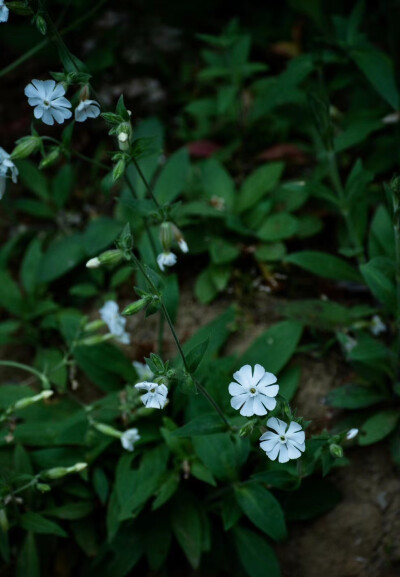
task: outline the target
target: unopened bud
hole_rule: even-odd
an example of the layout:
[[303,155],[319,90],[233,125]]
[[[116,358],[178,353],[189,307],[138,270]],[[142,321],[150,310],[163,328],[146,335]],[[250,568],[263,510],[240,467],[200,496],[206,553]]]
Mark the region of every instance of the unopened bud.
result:
[[27,136],[22,138],[17,141],[17,145],[11,154],[11,160],[23,159],[28,157],[34,152],[40,148],[41,144],[41,138],[37,136]]
[[53,165],[58,159],[60,156],[61,152],[59,147],[54,147],[49,153],[48,155],[43,158],[39,165],[39,169],[43,169]]
[[42,35],[46,35],[47,31],[47,25],[46,21],[42,15],[38,14],[36,17],[36,26],[38,30]]
[[243,426],[241,428],[239,431],[239,436],[241,437],[245,437],[251,435],[258,420],[254,419],[249,421]]
[[76,463],[75,465],[68,467],[59,467],[53,468],[43,472],[41,476],[46,479],[51,479],[53,480],[61,478],[67,475],[80,472],[87,468],[87,463]]
[[145,297],[140,299],[129,305],[122,311],[122,315],[125,316],[130,316],[135,314],[144,309],[149,303],[152,299],[151,295],[150,297]]
[[118,249],[106,251],[101,254],[97,257],[90,259],[86,264],[86,268],[98,268],[103,265],[112,265],[117,264],[123,260],[124,256],[122,251]]
[[84,101],[88,99],[89,99],[90,94],[89,87],[87,84],[83,86],[80,92],[79,97],[80,101]]
[[357,428],[353,428],[349,430],[346,435],[346,440],[351,440],[355,438],[358,434],[359,430]]
[[121,432],[109,425],[103,423],[97,422],[93,422],[92,424],[95,429],[104,434],[115,438],[121,438],[122,434],[122,432]]
[[173,224],[172,227],[174,237],[180,249],[183,253],[185,253],[189,252],[189,249],[187,244],[181,231],[177,226]]
[[89,323],[84,326],[84,331],[87,332],[91,332],[96,331],[106,326],[106,323],[102,320],[98,319],[100,320],[96,320]]
[[341,446],[336,444],[331,444],[329,447],[330,452],[333,457],[336,458],[342,458],[343,456],[343,450]]
[[165,253],[169,253],[171,248],[172,240],[172,231],[173,233],[172,224],[169,222],[163,222],[160,227],[160,241],[162,245],[163,250]]
[[112,175],[113,181],[114,183],[118,180],[124,175],[126,167],[126,163],[124,159],[120,159],[115,166],[114,166]]
[[132,133],[132,128],[129,122],[122,122],[117,129],[117,135],[119,147],[121,151],[125,151],[129,149]]
[[45,493],[51,491],[51,486],[47,484],[43,483],[37,483],[36,485],[37,491],[38,489],[41,493]]
[[104,335],[96,335],[87,337],[80,340],[77,343],[78,346],[94,346],[113,339],[114,335],[112,333],[108,333]]
[[18,410],[23,409],[33,404],[42,400],[44,400],[51,397],[54,393],[50,390],[45,390],[47,391],[42,391],[40,394],[34,395],[30,397],[26,397],[16,402],[13,407],[13,410]]
[[96,258],[93,258],[88,261],[87,260],[86,267],[89,268],[99,268],[101,265],[101,263],[98,257],[94,257]]

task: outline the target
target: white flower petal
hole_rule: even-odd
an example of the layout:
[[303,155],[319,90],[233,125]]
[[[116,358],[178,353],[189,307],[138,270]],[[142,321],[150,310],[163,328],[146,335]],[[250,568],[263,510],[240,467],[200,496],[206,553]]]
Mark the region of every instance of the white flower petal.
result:
[[300,444],[304,443],[305,439],[305,435],[304,431],[301,430],[294,433],[289,434],[287,431],[286,436],[291,442],[295,442]]
[[241,369],[233,374],[233,378],[244,387],[249,388],[252,386],[252,370],[250,365],[244,365]]
[[262,403],[268,411],[272,411],[275,408],[277,403],[275,399],[267,397],[267,396],[260,395],[256,398],[259,398]]
[[64,86],[60,83],[54,87],[54,88],[51,95],[51,99],[54,100],[58,98],[63,97],[65,94],[65,90]]
[[259,364],[256,364],[254,368],[253,376],[252,380],[254,385],[256,385],[260,382],[263,377],[265,373],[265,369]]
[[260,416],[266,415],[268,411],[267,410],[264,405],[261,399],[260,400],[260,395],[258,395],[254,397],[254,403],[253,407],[254,411],[254,414]]
[[278,459],[280,463],[285,463],[289,461],[288,449],[286,445],[287,444],[281,444],[280,449],[279,455],[279,459]]
[[265,386],[274,384],[277,380],[277,377],[273,374],[269,372],[265,372],[265,373],[259,384],[259,386]]
[[272,398],[272,397],[276,397],[279,391],[279,385],[271,385],[263,386],[259,385],[257,388],[258,391],[264,395],[265,395]]
[[270,451],[266,452],[267,455],[269,459],[274,460],[276,459],[280,450],[281,443],[277,443],[274,448]]
[[246,389],[241,385],[235,382],[231,382],[229,385],[228,389],[229,393],[233,396],[239,395],[244,393],[247,392],[247,389]]
[[243,394],[232,397],[231,401],[231,405],[234,409],[239,410],[250,396],[248,393],[243,393]]
[[286,430],[287,424],[283,421],[277,418],[273,417],[267,420],[267,426],[271,428],[276,431],[279,435],[284,435]]
[[44,110],[42,118],[41,118],[44,123],[48,125],[54,125],[54,119],[50,111],[50,109],[48,110]]
[[260,438],[260,441],[268,440],[273,439],[278,439],[279,437],[280,436],[275,433],[273,433],[272,431],[268,431],[264,433],[263,434]]
[[266,452],[271,452],[277,444],[280,444],[279,436],[277,439],[276,437],[265,441],[263,441],[260,443],[260,447]]
[[44,107],[42,105],[38,105],[35,109],[34,107],[34,114],[35,118],[39,119],[42,118],[43,115],[45,111]]
[[300,457],[301,455],[301,453],[292,443],[288,442],[287,445],[288,455],[289,459],[296,459]]
[[249,396],[240,411],[240,414],[244,416],[252,416],[255,414],[254,411],[254,397]]
[[292,434],[297,432],[302,431],[302,429],[301,425],[294,421],[293,420],[290,424],[286,434],[286,436],[292,435]]
[[51,104],[53,107],[64,108],[70,108],[73,106],[72,105],[65,97],[61,97],[53,100],[52,98],[51,103]]

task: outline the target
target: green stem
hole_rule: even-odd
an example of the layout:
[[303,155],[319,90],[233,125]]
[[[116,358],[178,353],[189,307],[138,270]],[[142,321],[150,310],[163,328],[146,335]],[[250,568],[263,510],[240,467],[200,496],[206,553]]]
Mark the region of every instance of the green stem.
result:
[[[55,40],[52,36],[48,36],[21,56],[0,71],[0,78],[18,67],[43,49],[51,42]],[[59,32],[59,35],[64,35],[66,34],[94,15],[107,0],[100,0],[93,8],[77,19],[68,26]]]
[[161,208],[160,204],[155,196],[151,187],[143,173],[140,167],[140,166],[135,158],[132,159],[132,160],[135,166],[135,167],[139,174],[151,198],[159,210]]
[[31,367],[27,365],[18,362],[12,361],[0,361],[0,366],[7,366],[23,370],[32,374],[36,376],[41,382],[44,389],[50,389],[50,385],[46,375]]

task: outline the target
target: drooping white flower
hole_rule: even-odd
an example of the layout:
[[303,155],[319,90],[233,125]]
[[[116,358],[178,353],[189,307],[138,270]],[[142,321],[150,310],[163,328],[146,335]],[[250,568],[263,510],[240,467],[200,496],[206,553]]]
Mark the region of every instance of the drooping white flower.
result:
[[279,463],[285,463],[292,459],[297,459],[305,449],[305,434],[300,425],[292,420],[289,425],[280,419],[274,417],[267,420],[267,426],[276,432],[269,431],[263,434],[260,438],[260,446],[266,453],[270,460],[274,460],[278,457]]
[[130,344],[130,336],[125,330],[126,320],[123,316],[119,314],[119,309],[118,304],[114,301],[107,301],[104,305],[99,311],[100,315],[102,319],[107,325],[110,331],[115,337],[117,341],[123,344]]
[[4,4],[4,0],[0,0],[0,23],[4,23],[8,21],[9,14],[9,10],[7,6]]
[[132,452],[134,449],[134,444],[141,438],[140,436],[137,428],[133,428],[127,430],[122,434],[120,439],[122,447],[126,450]]
[[134,386],[139,390],[145,390],[148,392],[141,396],[141,399],[144,405],[148,408],[152,408],[163,409],[167,401],[168,389],[164,384],[159,384],[151,382],[143,381],[145,382],[138,383]]
[[189,251],[188,245],[187,245],[186,241],[182,238],[178,240],[178,245],[180,249],[183,253],[188,253]]
[[47,125],[54,125],[54,119],[57,123],[62,124],[67,119],[71,118],[72,114],[70,109],[72,105],[65,97],[65,89],[61,83],[56,84],[54,80],[49,80],[43,81],[35,79],[25,87],[25,94],[28,98],[28,103],[34,107],[34,114],[35,118],[40,119]]
[[142,363],[137,361],[133,361],[133,365],[137,373],[139,378],[143,381],[150,381],[154,376],[153,372],[150,369],[146,363]]
[[17,184],[17,179],[19,172],[13,161],[11,159],[10,155],[0,146],[0,200],[4,194],[6,185],[7,176],[11,176],[12,182]]
[[232,396],[231,405],[234,409],[239,410],[242,416],[265,415],[276,407],[276,401],[274,397],[278,394],[279,388],[279,384],[274,384],[277,380],[276,376],[268,372],[260,365],[256,363],[253,373],[250,365],[245,365],[238,371],[233,374],[233,378],[237,381],[229,383],[229,392]]
[[353,428],[349,430],[346,435],[346,440],[351,440],[355,438],[358,435],[359,431],[357,428]]
[[370,330],[373,335],[377,336],[383,332],[387,331],[386,326],[378,315],[374,315],[371,320]]
[[167,266],[171,267],[175,265],[177,261],[177,258],[175,254],[171,252],[163,252],[158,255],[157,260],[158,265],[161,270],[164,271],[164,267]]
[[85,99],[87,100],[82,100],[79,104],[75,109],[74,114],[75,120],[78,122],[83,122],[89,118],[97,118],[100,114],[100,105],[96,100]]

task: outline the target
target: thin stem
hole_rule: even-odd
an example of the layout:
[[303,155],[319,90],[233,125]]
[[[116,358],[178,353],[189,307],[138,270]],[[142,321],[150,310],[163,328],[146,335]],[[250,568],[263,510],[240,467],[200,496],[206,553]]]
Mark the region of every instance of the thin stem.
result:
[[[39,52],[55,39],[51,36],[48,36],[21,56],[0,71],[0,78],[18,67],[33,56]],[[72,30],[78,26],[86,20],[91,18],[100,8],[108,0],[100,0],[94,7],[83,15],[78,18],[68,26],[59,32],[59,35],[64,35]]]
[[18,362],[12,361],[0,361],[0,366],[7,366],[23,370],[32,374],[36,376],[40,380],[42,384],[44,389],[49,389],[50,387],[47,377],[42,373],[35,369],[27,365]]
[[132,160],[148,192],[151,198],[157,207],[157,208],[161,208],[161,206],[158,201],[154,194],[152,189],[141,169],[140,166],[135,158],[132,159]]

